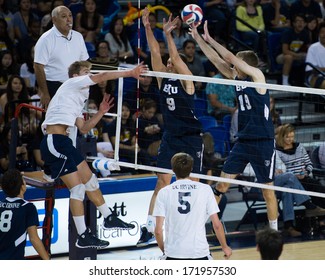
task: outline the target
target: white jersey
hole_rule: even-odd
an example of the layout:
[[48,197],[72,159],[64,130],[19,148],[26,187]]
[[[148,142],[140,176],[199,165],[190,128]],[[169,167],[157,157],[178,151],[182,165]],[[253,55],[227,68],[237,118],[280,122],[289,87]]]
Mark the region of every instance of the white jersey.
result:
[[[308,49],[306,58],[306,62],[308,62],[319,68],[324,68],[325,66],[325,46],[324,46],[319,42],[315,42],[317,43],[313,43]],[[312,68],[311,67],[307,65],[305,70],[308,71],[312,70]]]
[[187,179],[183,179],[175,182],[167,186],[159,191],[156,201],[153,216],[160,216],[165,217],[165,242],[164,240],[165,256],[173,258],[201,258],[206,257],[210,254],[209,247],[206,237],[206,233],[205,226],[206,222],[211,215],[219,212],[219,208],[216,201],[210,186],[205,184]]
[[87,75],[71,78],[63,83],[59,88],[54,96],[51,100],[47,109],[44,122],[42,123],[42,127],[43,133],[46,133],[46,126],[60,124],[69,126],[71,129],[74,128],[77,117],[82,117],[82,112],[85,104],[89,96],[89,86],[96,84]]
[[34,62],[44,65],[44,69],[47,81],[58,81],[63,82],[69,79],[68,74],[68,69],[72,63],[76,61],[87,60],[89,57],[82,34],[74,30],[71,30],[68,35],[68,37],[64,37],[54,25],[53,27],[42,35],[37,42],[35,46],[35,55]]

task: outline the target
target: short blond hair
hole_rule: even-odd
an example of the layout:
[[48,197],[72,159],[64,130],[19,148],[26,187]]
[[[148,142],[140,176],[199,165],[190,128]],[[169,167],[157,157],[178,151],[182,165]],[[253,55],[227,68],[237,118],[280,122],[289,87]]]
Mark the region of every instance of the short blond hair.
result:
[[257,55],[254,51],[248,50],[244,50],[246,51],[241,51],[236,54],[236,56],[240,58],[244,61],[249,65],[255,67],[259,66],[258,65],[259,60]]
[[69,78],[73,77],[74,74],[79,74],[80,71],[82,67],[88,68],[91,69],[92,65],[89,61],[77,61],[73,63],[72,63],[69,68],[68,71]]

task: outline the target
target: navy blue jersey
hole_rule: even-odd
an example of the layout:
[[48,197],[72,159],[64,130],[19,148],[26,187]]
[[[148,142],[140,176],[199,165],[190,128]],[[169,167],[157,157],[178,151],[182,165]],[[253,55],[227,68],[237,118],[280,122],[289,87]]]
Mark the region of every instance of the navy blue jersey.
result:
[[164,131],[167,133],[178,136],[187,135],[193,135],[201,133],[201,125],[194,113],[194,95],[189,95],[183,88],[180,80],[171,79],[163,78],[160,90],[160,99],[161,111],[163,116],[164,126]]
[[[238,107],[238,138],[241,139],[253,140],[258,139],[274,139],[274,128],[270,111],[270,97],[268,91],[263,95],[258,93],[255,88],[250,87],[246,87],[237,85],[235,88],[237,97]],[[246,80],[251,82],[251,79]]]
[[11,260],[24,259],[24,255],[26,242],[27,228],[31,226],[38,226],[39,224],[38,216],[37,211],[35,205],[20,198],[7,198],[0,202],[0,260]]

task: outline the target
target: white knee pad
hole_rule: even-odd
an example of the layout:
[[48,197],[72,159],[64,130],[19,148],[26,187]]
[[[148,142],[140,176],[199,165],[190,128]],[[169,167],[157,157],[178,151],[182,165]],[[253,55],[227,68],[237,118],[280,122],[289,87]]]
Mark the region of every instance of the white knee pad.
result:
[[92,174],[91,178],[90,179],[85,185],[85,190],[90,192],[99,189],[99,186],[98,179],[95,174]]
[[81,184],[80,184],[70,189],[70,198],[73,199],[80,200],[78,201],[83,201],[85,196],[85,185]]

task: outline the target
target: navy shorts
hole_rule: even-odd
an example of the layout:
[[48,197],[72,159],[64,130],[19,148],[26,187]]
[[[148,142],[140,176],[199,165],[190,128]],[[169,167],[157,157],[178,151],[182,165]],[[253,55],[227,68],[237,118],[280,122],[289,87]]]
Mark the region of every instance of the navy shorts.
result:
[[235,144],[225,162],[223,168],[223,172],[229,174],[239,174],[243,172],[247,164],[250,163],[255,173],[258,183],[271,183],[274,179],[275,155],[275,144],[274,140],[262,139],[264,140],[240,140]]
[[158,167],[167,169],[171,169],[171,159],[176,153],[183,152],[188,154],[192,156],[194,160],[194,163],[192,173],[201,173],[202,169],[203,147],[202,137],[199,135],[195,135],[177,136],[164,133],[162,137],[162,140],[158,151],[157,166]]
[[77,171],[77,167],[84,159],[81,155],[79,151],[74,147],[71,139],[67,136],[59,134],[49,134],[44,137],[41,142],[40,149],[42,158],[46,165],[50,166],[51,174],[51,178],[55,179],[61,176],[72,173]]

